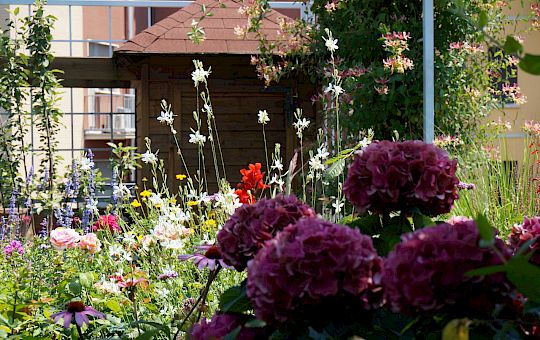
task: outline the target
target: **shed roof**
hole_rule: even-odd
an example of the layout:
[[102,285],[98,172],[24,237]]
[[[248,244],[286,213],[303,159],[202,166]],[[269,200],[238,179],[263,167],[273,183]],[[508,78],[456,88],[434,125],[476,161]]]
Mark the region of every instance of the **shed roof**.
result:
[[[195,54],[199,53],[216,54],[253,54],[258,53],[258,41],[251,32],[243,39],[234,34],[234,27],[243,26],[247,23],[247,18],[238,12],[242,4],[233,0],[218,1],[214,0],[198,0],[190,5],[181,9],[143,31],[116,49],[117,53],[180,54]],[[276,39],[279,26],[279,18],[289,18],[271,9],[261,23],[261,32],[271,41]],[[187,33],[191,31],[192,20],[198,21],[203,14],[201,5],[205,4],[207,12],[211,12],[213,16],[208,16],[201,20],[199,26],[205,30],[205,40],[199,44],[195,44],[188,38]]]

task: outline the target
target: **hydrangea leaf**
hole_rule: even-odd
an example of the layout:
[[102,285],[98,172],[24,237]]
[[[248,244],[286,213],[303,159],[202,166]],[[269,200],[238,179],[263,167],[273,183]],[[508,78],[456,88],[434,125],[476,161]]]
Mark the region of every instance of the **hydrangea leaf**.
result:
[[540,303],[540,267],[530,263],[527,256],[513,256],[505,265],[506,271],[508,279],[515,285],[519,292],[525,295],[531,301]]
[[482,214],[478,214],[477,218],[476,219],[476,223],[479,230],[479,232],[481,239],[481,246],[488,246],[494,244],[495,240],[494,238],[495,234],[494,233],[494,229],[491,225],[486,217]]
[[226,312],[241,313],[252,309],[251,303],[247,296],[245,284],[241,286],[235,286],[228,289],[221,295],[219,307],[222,312]]

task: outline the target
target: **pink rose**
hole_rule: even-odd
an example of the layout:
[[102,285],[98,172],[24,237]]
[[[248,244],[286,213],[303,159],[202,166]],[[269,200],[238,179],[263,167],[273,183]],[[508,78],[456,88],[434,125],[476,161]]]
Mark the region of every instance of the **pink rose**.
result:
[[57,228],[51,231],[50,236],[50,242],[54,248],[60,250],[64,250],[69,248],[73,248],[77,246],[77,242],[80,240],[81,236],[75,230],[61,227],[62,228]]
[[100,251],[101,249],[101,243],[96,234],[92,233],[88,233],[88,234],[81,236],[79,242],[79,247],[88,251],[92,254],[94,254]]

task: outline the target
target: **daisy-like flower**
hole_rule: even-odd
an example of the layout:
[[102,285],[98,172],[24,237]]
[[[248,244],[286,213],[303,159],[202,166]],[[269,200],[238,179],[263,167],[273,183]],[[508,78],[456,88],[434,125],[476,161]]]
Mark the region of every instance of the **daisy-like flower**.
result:
[[191,130],[193,133],[189,135],[190,137],[189,142],[193,144],[197,144],[201,146],[204,146],[204,144],[206,141],[206,136],[200,134],[199,130],[195,131],[192,128]]
[[163,273],[158,276],[158,279],[161,280],[165,280],[169,279],[176,278],[178,277],[178,273],[176,271],[172,270],[165,270]]
[[173,125],[174,120],[174,116],[172,111],[162,111],[161,110],[160,115],[157,119],[160,123],[164,123],[168,125]]
[[157,156],[148,150],[143,154],[141,156],[142,161],[147,164],[149,163],[151,164],[155,164],[157,161]]
[[207,267],[211,270],[215,270],[219,265],[224,268],[234,268],[229,266],[224,263],[222,258],[221,253],[218,247],[214,245],[202,245],[194,247],[199,252],[189,255],[179,255],[179,260],[184,261],[190,260],[201,270]]
[[136,199],[135,199],[131,202],[131,206],[135,208],[141,207],[141,203]]
[[184,174],[177,174],[176,177],[176,179],[181,181],[187,178],[188,177]]
[[68,330],[73,322],[79,329],[85,324],[89,324],[90,320],[89,320],[88,316],[104,319],[106,314],[99,312],[93,308],[85,305],[80,301],[73,301],[66,304],[66,310],[51,315],[51,319],[52,319],[56,322],[63,318],[64,322],[63,327]]
[[259,110],[258,117],[258,122],[261,124],[266,125],[270,120],[269,116],[266,110]]

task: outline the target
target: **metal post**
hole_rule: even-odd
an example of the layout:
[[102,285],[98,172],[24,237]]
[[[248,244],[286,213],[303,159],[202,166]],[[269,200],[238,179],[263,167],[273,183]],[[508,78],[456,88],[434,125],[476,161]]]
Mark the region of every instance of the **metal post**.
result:
[[434,11],[433,0],[423,0],[423,102],[424,106],[423,109],[424,114],[423,127],[423,135],[425,143],[432,143],[434,138],[434,64]]

